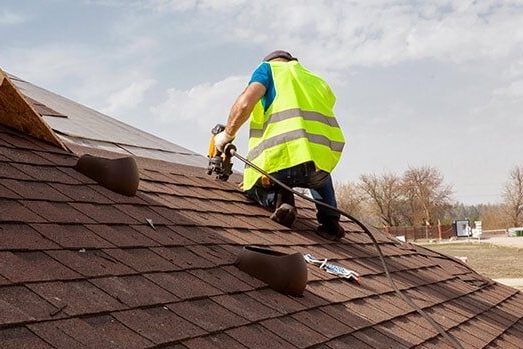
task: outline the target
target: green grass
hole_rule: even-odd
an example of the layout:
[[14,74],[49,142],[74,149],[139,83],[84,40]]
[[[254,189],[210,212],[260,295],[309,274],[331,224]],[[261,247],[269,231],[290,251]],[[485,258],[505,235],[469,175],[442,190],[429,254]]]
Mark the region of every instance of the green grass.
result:
[[423,246],[438,252],[451,256],[464,256],[468,257],[468,265],[479,273],[493,279],[502,278],[523,278],[523,249],[496,246],[485,243],[454,243],[452,244],[423,244]]

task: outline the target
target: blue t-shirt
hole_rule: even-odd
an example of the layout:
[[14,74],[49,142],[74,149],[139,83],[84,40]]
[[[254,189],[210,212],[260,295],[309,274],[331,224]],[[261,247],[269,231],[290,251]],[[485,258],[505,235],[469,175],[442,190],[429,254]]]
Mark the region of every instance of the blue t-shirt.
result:
[[261,100],[265,113],[273,102],[276,96],[276,92],[274,83],[270,64],[264,62],[258,66],[258,67],[253,73],[249,82],[249,84],[256,82],[260,83],[266,88],[266,92]]

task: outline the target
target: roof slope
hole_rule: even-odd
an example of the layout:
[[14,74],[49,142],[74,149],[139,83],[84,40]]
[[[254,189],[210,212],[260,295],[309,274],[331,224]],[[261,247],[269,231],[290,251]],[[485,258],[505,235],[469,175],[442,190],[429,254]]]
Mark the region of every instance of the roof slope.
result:
[[[339,244],[323,240],[312,232],[316,228],[314,208],[301,204],[298,220],[293,231],[271,221],[267,211],[254,205],[244,197],[235,184],[215,181],[198,168],[139,158],[141,181],[138,195],[131,198],[108,191],[74,170],[76,156],[0,126],[0,348],[128,348],[161,347],[182,349],[197,348],[338,348],[450,348],[440,336],[413,310],[396,297],[384,274],[368,237],[347,222],[343,223],[350,232]],[[376,232],[394,279],[407,294],[467,348],[523,348],[523,295],[516,290],[484,278],[457,261],[409,244],[403,244],[382,233]],[[304,297],[296,298],[280,295],[233,266],[235,258],[242,246],[247,244],[266,245],[284,252],[302,252],[329,259],[362,274],[362,284],[357,286],[309,266],[309,282]],[[76,153],[101,151],[76,146]],[[152,219],[153,227],[145,220]]]
[[56,132],[64,142],[108,150],[129,155],[141,156],[163,160],[171,162],[187,164],[195,166],[206,166],[206,158],[199,154],[138,129],[99,112],[23,80],[11,74],[7,75],[33,107]]

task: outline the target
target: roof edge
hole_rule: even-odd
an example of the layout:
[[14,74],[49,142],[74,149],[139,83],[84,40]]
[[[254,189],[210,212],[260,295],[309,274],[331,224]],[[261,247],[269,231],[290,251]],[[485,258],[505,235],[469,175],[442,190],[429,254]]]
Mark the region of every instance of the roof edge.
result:
[[2,69],[0,69],[0,124],[7,126],[56,146],[64,150],[68,151],[68,149],[47,123],[34,109],[23,96],[16,86]]

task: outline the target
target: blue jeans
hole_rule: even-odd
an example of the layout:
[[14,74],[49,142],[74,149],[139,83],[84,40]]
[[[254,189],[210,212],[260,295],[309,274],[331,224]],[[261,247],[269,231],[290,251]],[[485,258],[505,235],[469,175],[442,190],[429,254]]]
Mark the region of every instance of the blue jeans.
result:
[[[271,175],[291,188],[298,187],[310,189],[313,198],[336,208],[337,206],[331,175],[325,171],[317,171],[313,162],[308,162],[296,166],[273,173]],[[262,206],[274,209],[285,203],[295,206],[293,194],[277,185],[273,185],[267,188],[258,183],[255,186],[246,192],[247,196],[259,203]],[[339,221],[340,214],[332,210],[316,204],[317,214],[317,220],[321,224],[331,221]]]

